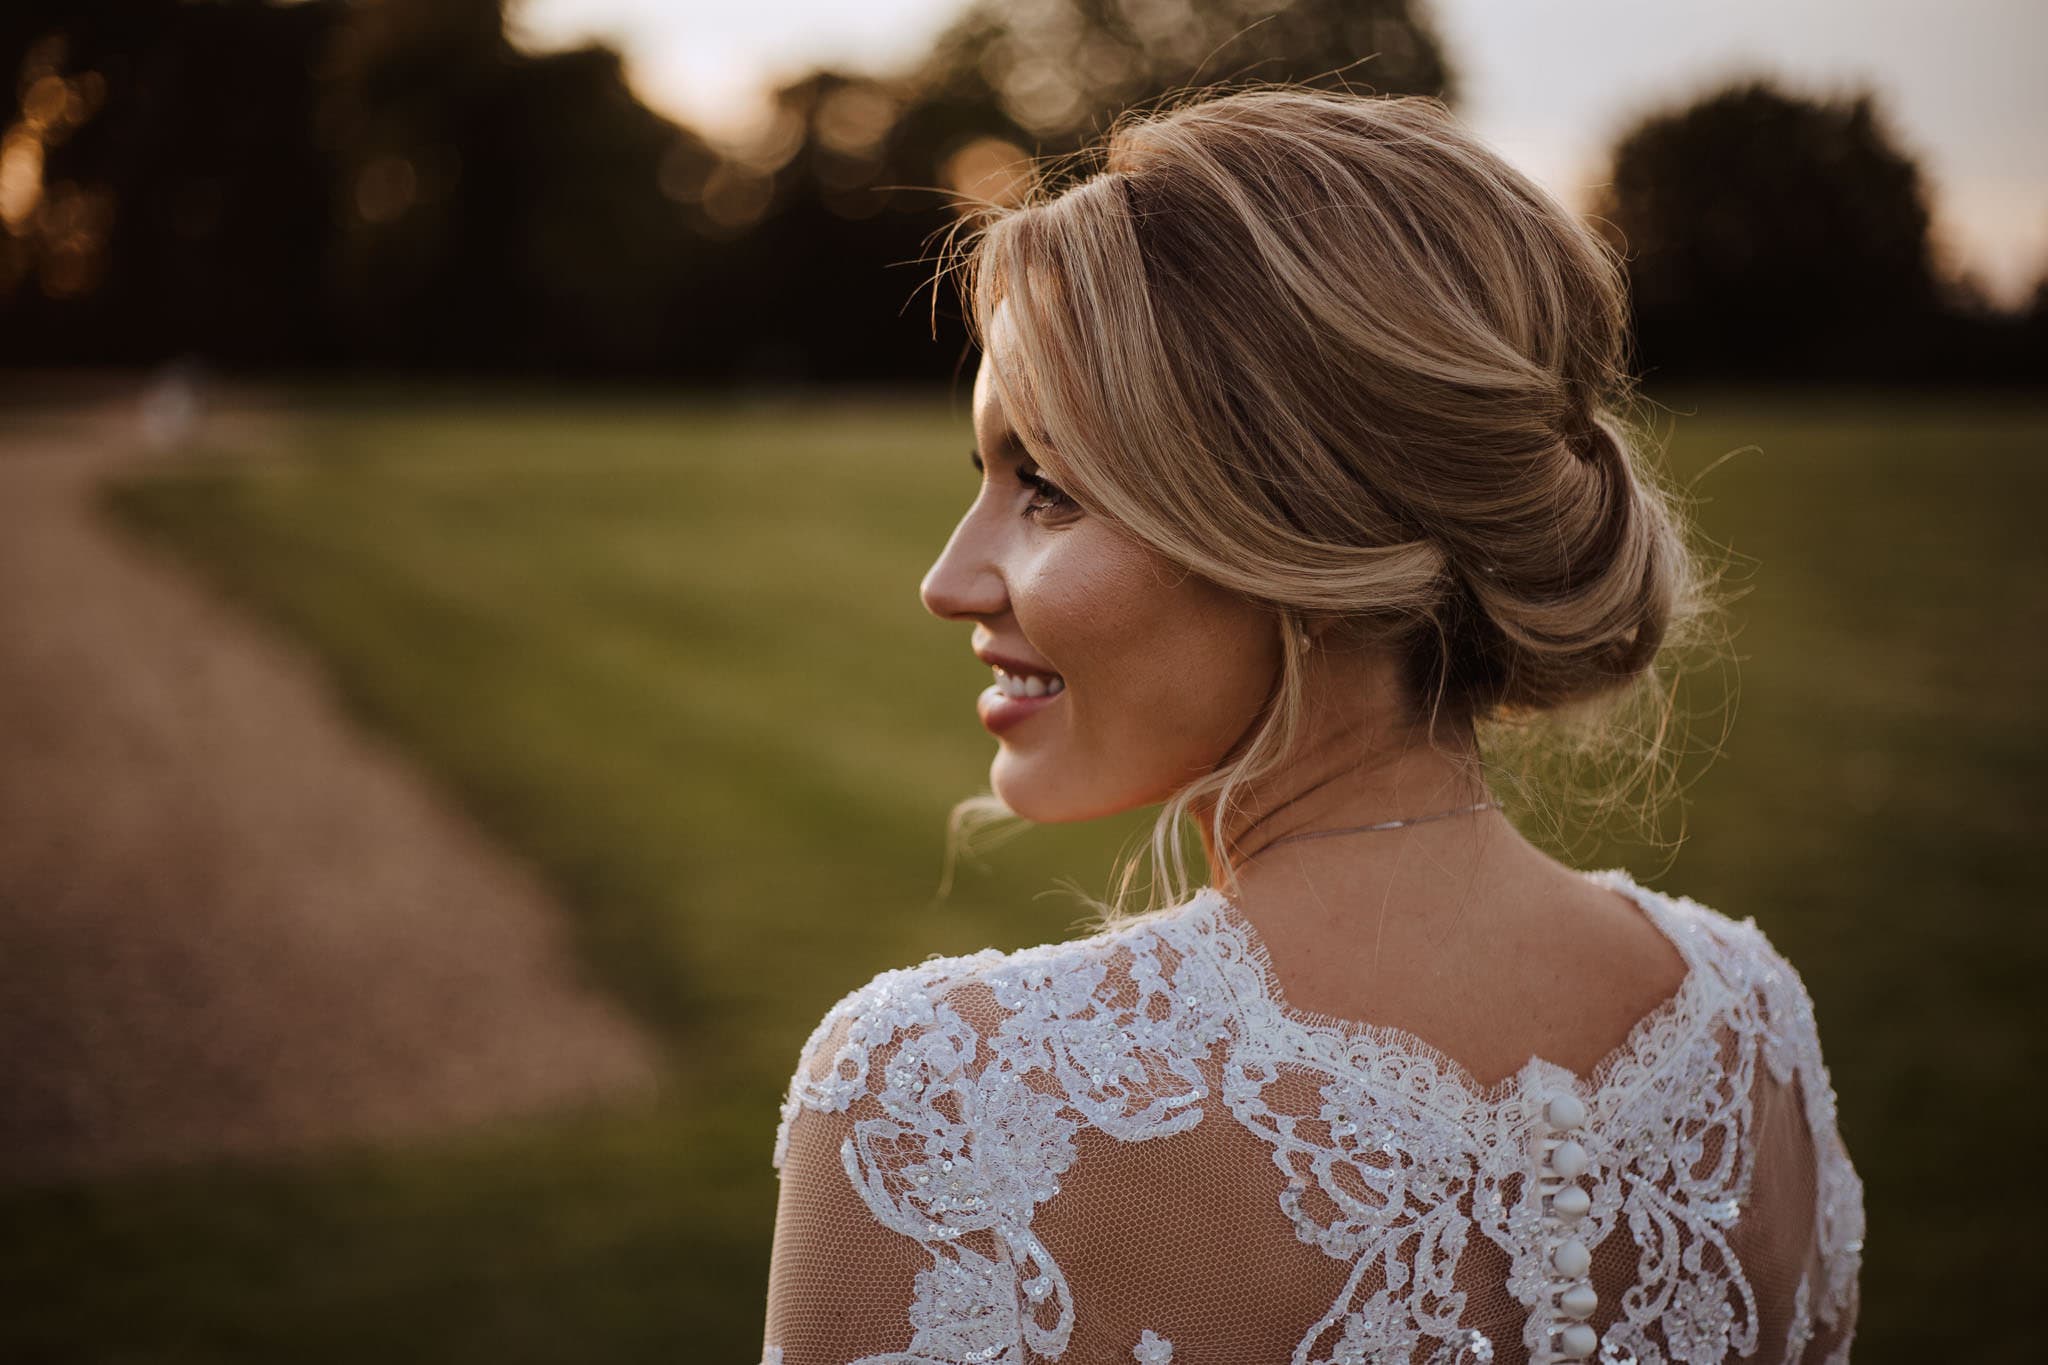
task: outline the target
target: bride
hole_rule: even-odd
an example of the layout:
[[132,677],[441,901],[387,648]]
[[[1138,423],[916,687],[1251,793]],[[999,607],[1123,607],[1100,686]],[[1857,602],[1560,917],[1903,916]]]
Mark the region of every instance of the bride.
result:
[[[883,971],[829,1009],[801,1051],[774,1143],[780,1182],[763,1360],[788,1365],[1074,1362],[1846,1361],[1855,1329],[1863,1210],[1804,986],[1751,920],[1548,857],[1502,815],[1480,738],[1539,717],[1668,719],[1667,662],[1710,603],[1679,514],[1626,425],[1626,299],[1617,260],[1585,226],[1430,101],[1266,86],[1118,122],[1097,175],[985,215],[961,271],[981,360],[972,406],[979,492],[921,586],[933,614],[972,626],[971,647],[995,672],[978,712],[998,743],[987,804],[1036,822],[1080,821],[1163,803],[1150,853],[1172,902],[1138,913],[1118,901],[1090,937]],[[1182,819],[1196,824],[1213,882],[1189,893],[1177,883]]]

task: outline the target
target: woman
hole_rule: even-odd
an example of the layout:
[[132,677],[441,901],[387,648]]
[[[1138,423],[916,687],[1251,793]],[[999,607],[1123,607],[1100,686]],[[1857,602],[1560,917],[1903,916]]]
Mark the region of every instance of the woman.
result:
[[1219,1362],[1846,1360],[1855,1322],[1863,1211],[1804,987],[1751,921],[1551,859],[1502,816],[1481,739],[1536,717],[1669,716],[1661,665],[1709,603],[1672,499],[1642,469],[1617,410],[1627,397],[1624,287],[1614,256],[1580,222],[1457,125],[1438,102],[1262,87],[1118,123],[1101,174],[985,218],[964,265],[980,362],[973,413],[981,489],[921,589],[996,671],[979,713],[1000,744],[990,777],[1000,807],[1035,822],[1075,821],[1164,802],[1152,845],[1155,874],[1173,884],[1181,816],[1195,817],[1216,883],[1073,941],[932,960],[878,975],[830,1009],[803,1048],[774,1147],[781,1182],[763,1358],[772,1362]]

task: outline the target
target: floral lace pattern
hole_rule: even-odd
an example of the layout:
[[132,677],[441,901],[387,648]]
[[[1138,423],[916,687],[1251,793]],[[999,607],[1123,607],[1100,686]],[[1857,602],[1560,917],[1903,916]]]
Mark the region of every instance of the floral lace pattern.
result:
[[[1835,1130],[1835,1104],[1804,985],[1753,925],[1641,887],[1616,870],[1585,875],[1632,898],[1686,959],[1680,990],[1641,1020],[1587,1079],[1539,1057],[1491,1088],[1411,1033],[1299,1012],[1285,1003],[1257,930],[1216,890],[1089,938],[1003,954],[993,949],[884,972],[834,1005],[808,1039],[782,1109],[773,1162],[782,1168],[792,1122],[804,1108],[836,1113],[866,1099],[839,1153],[847,1179],[874,1220],[921,1245],[931,1264],[914,1277],[908,1350],[864,1360],[936,1362],[1059,1360],[1075,1327],[1076,1302],[1063,1269],[1032,1229],[1035,1211],[1058,1194],[1084,1128],[1132,1143],[1184,1132],[1203,1121],[1214,1075],[1227,1113],[1262,1143],[1286,1184],[1276,1207],[1299,1241],[1350,1268],[1341,1291],[1298,1340],[1293,1365],[1423,1359],[1443,1365],[1493,1359],[1498,1344],[1470,1324],[1456,1273],[1478,1237],[1505,1252],[1508,1294],[1529,1309],[1521,1340],[1532,1360],[1559,1359],[1557,1220],[1544,1210],[1534,1159],[1551,1102],[1577,1100],[1586,1207],[1573,1232],[1589,1248],[1621,1231],[1636,1250],[1635,1274],[1597,1338],[1602,1362],[1695,1365],[1758,1352],[1759,1303],[1730,1239],[1750,1193],[1756,1149],[1753,1094],[1761,1066],[1781,1084],[1797,1076],[1816,1158],[1815,1234],[1824,1275],[1799,1287],[1780,1359],[1797,1360],[1818,1326],[1847,1323],[1837,1354],[1846,1361],[1863,1233],[1862,1187]],[[1171,1359],[1173,1344],[1148,1328],[1129,1349],[1144,1364]]]
[[1151,1328],[1143,1329],[1140,1341],[1133,1349],[1132,1354],[1138,1365],[1170,1365],[1173,1349],[1171,1341],[1160,1337]]

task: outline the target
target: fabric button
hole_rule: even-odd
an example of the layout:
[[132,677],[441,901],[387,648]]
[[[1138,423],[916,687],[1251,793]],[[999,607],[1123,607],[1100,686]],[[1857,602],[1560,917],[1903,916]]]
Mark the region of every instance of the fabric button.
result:
[[1590,1265],[1590,1255],[1584,1243],[1575,1238],[1565,1242],[1554,1251],[1552,1261],[1557,1270],[1566,1277],[1573,1278],[1583,1275]]
[[1575,1178],[1586,1170],[1589,1163],[1589,1157],[1585,1148],[1575,1141],[1567,1140],[1558,1144],[1550,1153],[1549,1162],[1552,1169],[1559,1175],[1568,1180]]
[[1569,1221],[1575,1221],[1585,1215],[1590,1209],[1590,1197],[1583,1188],[1573,1185],[1560,1190],[1552,1197],[1551,1208],[1556,1215]]
[[1564,1094],[1553,1098],[1546,1107],[1546,1116],[1552,1126],[1561,1129],[1575,1128],[1585,1122],[1587,1114],[1584,1104],[1574,1095]]
[[1590,1285],[1578,1284],[1563,1292],[1558,1299],[1560,1308],[1571,1317],[1583,1319],[1590,1316],[1598,1305],[1598,1295]]
[[1565,1357],[1576,1359],[1590,1356],[1598,1345],[1598,1337],[1591,1327],[1579,1322],[1567,1328],[1558,1335],[1558,1348]]

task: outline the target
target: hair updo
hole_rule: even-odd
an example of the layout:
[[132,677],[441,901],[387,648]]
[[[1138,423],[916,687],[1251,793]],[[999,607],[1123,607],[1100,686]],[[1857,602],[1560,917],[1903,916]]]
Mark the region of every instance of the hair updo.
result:
[[[1218,847],[1231,792],[1280,763],[1302,720],[1300,641],[1308,620],[1395,652],[1419,722],[1483,733],[1490,763],[1540,716],[1575,760],[1635,751],[1634,777],[1659,773],[1672,708],[1658,659],[1709,612],[1708,585],[1695,565],[1676,494],[1653,476],[1632,408],[1625,276],[1615,251],[1567,209],[1469,133],[1439,100],[1263,85],[1118,117],[1100,146],[1076,154],[1093,172],[1057,187],[1062,162],[1037,167],[1020,204],[980,206],[949,244],[975,342],[985,348],[996,306],[1007,305],[1012,345],[991,377],[1031,456],[1057,485],[1174,563],[1273,608],[1286,662],[1269,715],[1233,762],[1173,796],[1154,830],[1155,873],[1180,895],[1180,820],[1199,799],[1214,798]],[[991,795],[955,807],[954,831],[965,813],[1008,813]],[[1598,802],[1604,812],[1632,782],[1607,781]],[[1627,698],[1652,714],[1632,732]]]

